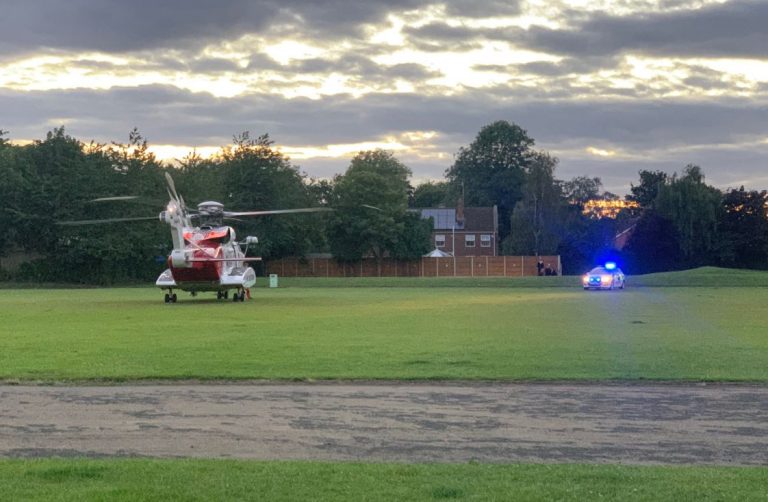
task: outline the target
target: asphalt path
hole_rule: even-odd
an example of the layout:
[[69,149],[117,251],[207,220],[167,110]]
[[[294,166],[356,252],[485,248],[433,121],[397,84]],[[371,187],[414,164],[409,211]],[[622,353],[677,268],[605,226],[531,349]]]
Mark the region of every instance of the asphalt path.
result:
[[418,462],[561,462],[673,464],[768,465],[768,387],[755,385],[514,383],[305,383],[297,384],[181,384],[101,386],[32,386],[0,385],[0,457],[81,456],[219,457],[227,458]]

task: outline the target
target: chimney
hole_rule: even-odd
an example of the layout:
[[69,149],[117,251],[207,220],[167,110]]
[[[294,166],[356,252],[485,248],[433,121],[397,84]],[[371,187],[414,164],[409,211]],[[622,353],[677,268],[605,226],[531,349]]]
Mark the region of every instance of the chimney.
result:
[[459,227],[462,227],[465,219],[464,214],[464,200],[463,195],[458,201],[456,209],[456,221]]

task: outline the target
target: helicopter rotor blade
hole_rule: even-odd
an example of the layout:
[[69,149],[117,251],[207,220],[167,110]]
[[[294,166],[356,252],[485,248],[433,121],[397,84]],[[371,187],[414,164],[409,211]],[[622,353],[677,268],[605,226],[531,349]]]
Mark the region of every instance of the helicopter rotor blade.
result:
[[304,208],[292,209],[276,210],[256,211],[234,212],[226,211],[222,214],[226,217],[261,216],[281,214],[307,213],[316,212],[325,212],[334,211],[334,209],[325,207],[317,207],[315,208]]
[[93,203],[113,201],[125,201],[138,199],[140,196],[133,195],[129,196],[122,196],[102,197],[94,199],[87,201]]
[[176,190],[175,184],[171,176],[168,172],[164,172],[165,176],[169,189],[169,193],[172,193],[172,198],[179,202],[179,198],[178,194]]
[[158,220],[157,215],[152,217],[133,217],[119,218],[97,219],[87,220],[65,221],[56,222],[56,225],[63,226],[94,225],[95,224],[104,224],[120,222],[134,222],[141,221]]

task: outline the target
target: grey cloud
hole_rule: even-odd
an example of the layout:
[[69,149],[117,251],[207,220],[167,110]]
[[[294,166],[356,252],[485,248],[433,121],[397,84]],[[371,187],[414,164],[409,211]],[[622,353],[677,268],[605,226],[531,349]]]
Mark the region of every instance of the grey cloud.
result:
[[193,47],[210,41],[236,37],[248,33],[259,33],[279,23],[293,23],[306,31],[323,32],[329,37],[355,33],[361,24],[381,19],[391,9],[411,8],[424,2],[417,0],[381,0],[361,2],[356,0],[220,0],[214,3],[206,0],[135,0],[128,3],[117,0],[42,0],[20,1],[4,2],[0,24],[0,54],[27,52],[40,48],[97,50],[111,52],[120,52],[173,47]]
[[362,55],[348,55],[338,59],[329,59],[317,58],[295,62],[280,68],[284,71],[301,74],[314,73],[326,74],[333,72],[340,72],[360,80],[387,79],[393,79],[400,78],[408,80],[420,81],[429,78],[440,76],[439,72],[433,71],[420,64],[412,63],[407,63],[392,65],[384,65],[377,63]]
[[391,66],[385,68],[384,73],[389,76],[402,78],[408,80],[423,80],[428,78],[432,78],[440,76],[440,72],[430,70],[422,65],[411,63],[404,63]]
[[488,33],[496,33],[491,30],[476,29],[465,26],[452,26],[443,22],[433,22],[417,28],[411,27],[405,27],[402,32],[409,37],[441,42],[450,41],[456,42],[470,38],[475,38]]
[[704,90],[709,90],[720,89],[725,90],[729,89],[733,86],[724,80],[722,73],[705,67],[697,66],[688,66],[687,70],[690,74],[690,76],[684,79],[683,83],[691,87],[695,87]]
[[[611,160],[562,156],[561,177],[586,173],[609,178],[601,166],[615,166],[615,177],[627,184],[635,178],[637,170],[661,162],[679,166],[698,161],[717,184],[765,172],[765,144],[760,156],[752,146],[738,147],[764,139],[768,107],[745,99],[692,102],[688,100],[643,102],[633,99],[581,102],[544,100],[525,103],[513,95],[503,99],[483,93],[446,97],[382,94],[361,97],[333,96],[320,100],[279,98],[272,95],[253,95],[223,100],[204,93],[195,94],[170,87],[155,86],[98,91],[18,92],[0,90],[0,107],[4,112],[0,129],[9,130],[11,138],[41,138],[49,128],[59,125],[50,123],[48,118],[66,119],[77,113],[66,129],[81,140],[123,140],[135,125],[153,144],[228,145],[233,134],[249,129],[253,134],[267,132],[281,145],[315,145],[367,141],[409,130],[436,130],[439,134],[438,150],[452,155],[459,146],[469,144],[482,126],[499,119],[511,120],[526,128],[541,149],[570,151],[577,144],[581,152],[588,146],[632,151],[642,160],[627,164]],[[444,171],[450,162],[413,158],[415,176]],[[297,162],[312,174],[315,160]]]
[[614,68],[619,62],[616,57],[604,57],[572,58],[565,58],[558,62],[539,61],[514,65],[477,65],[472,68],[479,71],[488,71],[515,74],[531,74],[546,77],[561,77],[573,74],[588,74],[604,68]]
[[136,0],[129,3],[116,0],[34,0],[27,2],[15,1],[5,5],[0,20],[0,49],[41,47],[111,51],[126,51],[168,46],[174,41],[208,40],[262,29],[279,11],[278,4],[240,0],[223,0],[214,4],[203,0],[173,1]]
[[660,170],[668,173],[681,172],[687,164],[692,163],[700,166],[705,174],[707,183],[723,188],[736,188],[743,184],[749,189],[768,189],[768,177],[765,173],[765,159],[768,154],[768,146],[758,146],[750,148],[719,147],[718,146],[697,148],[687,151],[673,151],[657,157],[650,156],[640,159],[632,160],[598,157],[577,157],[561,156],[557,174],[559,178],[566,179],[585,174],[600,177],[606,190],[616,193],[628,193],[630,183],[637,183],[639,170]]
[[486,0],[479,2],[475,0],[453,0],[445,3],[446,14],[450,16],[473,17],[512,16],[519,14],[521,11],[520,1],[516,0]]
[[464,26],[453,26],[440,22],[434,22],[418,28],[406,27],[401,31],[407,36],[409,45],[419,50],[432,52],[449,50],[454,51],[465,51],[477,47],[483,38],[495,38],[486,30],[475,29]]
[[604,13],[589,14],[584,11],[567,10],[564,17],[571,25],[567,29],[552,29],[534,25],[529,30],[513,27],[488,29],[463,26],[451,26],[442,22],[434,22],[424,26],[404,30],[412,43],[421,48],[440,47],[448,43],[467,44],[484,39],[508,41],[516,45],[546,52],[572,56],[577,59],[590,58],[597,61],[629,51],[661,55],[704,56],[765,57],[768,44],[768,2],[749,0],[713,5],[701,8],[659,13],[616,16]]
[[697,9],[648,15],[616,16],[601,14],[576,24],[570,30],[554,30],[541,27],[532,27],[526,35],[526,42],[530,47],[551,52],[581,56],[586,55],[615,54],[627,51],[637,51],[652,54],[691,56],[719,56],[764,57],[768,46],[768,3],[761,1],[736,1]]
[[247,69],[251,71],[256,70],[273,70],[282,69],[282,67],[279,63],[272,59],[268,56],[264,54],[252,54],[249,58]]

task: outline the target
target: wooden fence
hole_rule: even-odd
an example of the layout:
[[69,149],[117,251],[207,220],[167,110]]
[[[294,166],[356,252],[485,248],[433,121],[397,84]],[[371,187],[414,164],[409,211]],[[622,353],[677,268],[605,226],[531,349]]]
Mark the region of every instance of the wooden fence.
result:
[[327,258],[312,258],[308,259],[288,258],[266,262],[266,274],[276,274],[283,277],[487,277],[516,277],[537,275],[537,262],[540,258],[546,268],[547,265],[561,275],[562,270],[559,256],[479,256],[471,257],[427,258],[411,261],[384,259],[379,262],[374,259],[365,259],[355,262],[340,262]]

